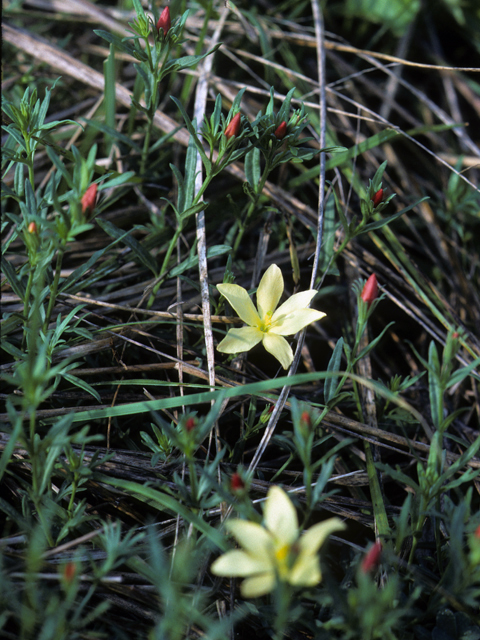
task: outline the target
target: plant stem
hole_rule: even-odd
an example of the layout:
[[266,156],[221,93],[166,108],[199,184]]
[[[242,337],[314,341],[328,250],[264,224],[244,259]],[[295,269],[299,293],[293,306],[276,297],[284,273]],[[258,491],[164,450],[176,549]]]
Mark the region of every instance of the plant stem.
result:
[[63,258],[66,248],[66,239],[62,239],[61,244],[58,250],[57,258],[56,263],[54,280],[51,287],[50,292],[50,297],[46,315],[44,325],[44,331],[47,331],[48,327],[55,304],[58,290],[58,286],[60,278],[61,269]]

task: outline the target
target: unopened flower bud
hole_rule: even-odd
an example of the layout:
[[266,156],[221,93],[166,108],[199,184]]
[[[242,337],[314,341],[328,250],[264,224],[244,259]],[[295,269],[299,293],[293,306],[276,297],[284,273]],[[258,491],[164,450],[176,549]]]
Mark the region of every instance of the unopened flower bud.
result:
[[188,417],[185,423],[185,428],[187,432],[191,432],[195,427],[197,423],[197,420],[193,417]]
[[156,26],[158,33],[162,28],[163,32],[165,38],[168,32],[171,27],[171,20],[169,7],[163,9]]
[[376,208],[383,200],[383,189],[381,188],[374,194],[373,201],[374,208]]
[[30,222],[27,228],[29,233],[33,234],[38,235],[38,229],[36,223],[32,221],[33,222]]
[[270,416],[273,412],[275,405],[272,404],[270,405],[264,409],[260,417],[260,423],[264,424],[269,421]]
[[86,216],[91,214],[95,208],[96,202],[98,185],[95,183],[89,186],[82,197],[81,202],[82,209],[82,213]]
[[363,574],[374,572],[378,567],[380,563],[380,559],[382,551],[382,545],[380,541],[377,541],[369,550],[364,557],[361,563],[360,568]]
[[474,533],[474,537],[480,540],[480,525],[478,525]]
[[240,130],[241,118],[241,114],[237,113],[232,119],[226,128],[224,132],[225,138],[229,139],[234,136],[238,136]]
[[69,562],[65,564],[63,571],[63,577],[66,583],[69,584],[72,582],[75,576],[76,572],[76,564],[73,562]]
[[242,478],[238,472],[234,472],[231,477],[230,484],[232,492],[236,492],[241,491],[245,488],[245,484]]
[[287,132],[287,125],[285,121],[282,121],[281,123],[276,129],[274,133],[275,137],[279,140],[282,140],[285,136]]
[[306,410],[304,411],[303,411],[300,418],[303,425],[310,429],[311,426],[311,417],[308,411]]
[[376,275],[372,274],[368,279],[365,284],[362,291],[361,296],[362,300],[370,306],[373,301],[378,297],[378,285]]

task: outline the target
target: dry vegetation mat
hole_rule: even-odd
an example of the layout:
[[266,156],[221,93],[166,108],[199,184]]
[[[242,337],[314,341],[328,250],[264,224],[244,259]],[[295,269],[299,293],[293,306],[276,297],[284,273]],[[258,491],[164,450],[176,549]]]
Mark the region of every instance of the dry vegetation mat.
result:
[[2,151],[2,331],[0,463],[0,637],[25,640],[122,639],[291,639],[480,640],[480,148],[480,10],[474,0],[431,2],[329,0],[240,2],[175,0],[160,7],[135,0],[93,4],[87,0],[6,0],[3,9]]

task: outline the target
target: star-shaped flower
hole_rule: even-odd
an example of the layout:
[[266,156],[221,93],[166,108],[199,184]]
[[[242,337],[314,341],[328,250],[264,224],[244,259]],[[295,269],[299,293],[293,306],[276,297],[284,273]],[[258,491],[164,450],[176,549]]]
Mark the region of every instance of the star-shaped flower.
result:
[[332,518],[313,526],[300,536],[297,515],[293,505],[287,494],[279,486],[272,486],[267,495],[264,512],[264,526],[249,521],[236,519],[227,521],[225,526],[233,535],[242,548],[229,551],[217,559],[212,565],[211,570],[215,575],[246,578],[241,585],[242,597],[259,597],[272,591],[278,581],[285,582],[295,587],[313,587],[322,580],[318,554],[319,549],[332,532],[346,529],[340,518]]
[[249,326],[229,330],[226,337],[221,341],[217,348],[219,352],[233,354],[248,351],[261,341],[266,350],[279,360],[284,369],[288,368],[293,360],[293,353],[290,346],[283,336],[293,335],[309,324],[324,317],[325,313],[307,307],[317,292],[313,289],[297,293],[292,296],[276,310],[284,289],[284,283],[281,271],[277,265],[273,264],[268,269],[263,276],[257,290],[257,310],[247,292],[244,288],[234,284],[221,284],[216,286],[240,317]]

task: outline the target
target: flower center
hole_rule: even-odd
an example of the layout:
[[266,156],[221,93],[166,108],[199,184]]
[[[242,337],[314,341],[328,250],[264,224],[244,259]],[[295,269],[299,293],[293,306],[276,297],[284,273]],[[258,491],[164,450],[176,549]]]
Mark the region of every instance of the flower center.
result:
[[264,332],[268,332],[271,326],[271,319],[273,315],[273,311],[269,311],[265,313],[264,318],[263,318],[259,327],[260,331]]

